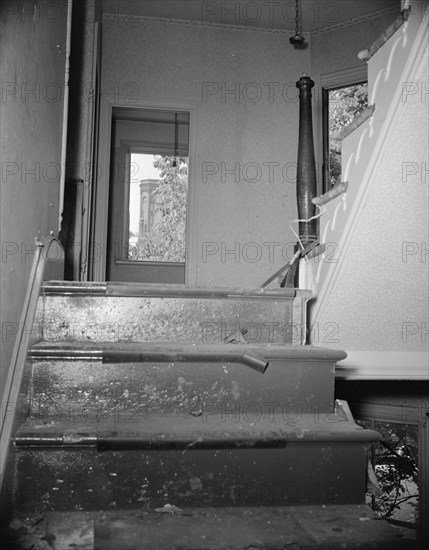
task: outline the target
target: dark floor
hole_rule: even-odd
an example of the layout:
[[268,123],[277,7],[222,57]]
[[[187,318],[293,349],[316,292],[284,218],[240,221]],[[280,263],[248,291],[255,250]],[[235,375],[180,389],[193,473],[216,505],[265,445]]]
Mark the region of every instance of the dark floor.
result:
[[248,508],[221,508],[179,509],[171,504],[155,510],[116,512],[52,512],[36,516],[28,515],[13,519],[1,547],[10,550],[267,550],[409,550],[427,548],[412,539],[414,532],[394,527],[387,522],[376,518],[367,506],[345,505]]

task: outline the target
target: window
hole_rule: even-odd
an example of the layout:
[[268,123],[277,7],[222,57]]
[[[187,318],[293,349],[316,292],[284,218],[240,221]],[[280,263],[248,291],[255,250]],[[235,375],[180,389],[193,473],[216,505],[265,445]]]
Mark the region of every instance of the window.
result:
[[130,156],[130,174],[128,232],[129,237],[128,260],[143,261],[185,262],[186,244],[186,213],[188,178],[188,156],[182,156],[146,154],[132,152]]
[[356,118],[368,105],[368,87],[367,82],[362,82],[351,85],[339,87],[328,88],[323,89],[323,129],[324,157],[323,161],[324,167],[323,173],[324,185],[324,192],[328,191],[338,180],[341,176],[341,144],[342,140],[341,135],[342,130]]

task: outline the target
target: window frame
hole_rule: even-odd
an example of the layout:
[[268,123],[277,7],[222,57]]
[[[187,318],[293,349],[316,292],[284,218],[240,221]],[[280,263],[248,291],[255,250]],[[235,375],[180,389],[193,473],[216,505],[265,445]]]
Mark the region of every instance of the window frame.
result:
[[[321,106],[321,120],[319,136],[320,144],[319,152],[321,161],[321,193],[325,193],[331,189],[329,178],[329,91],[336,89],[360,84],[368,82],[368,71],[366,63],[358,66],[333,72],[320,74]],[[370,94],[369,88],[367,93]]]
[[[170,147],[151,144],[146,146],[146,142],[140,141],[124,140],[123,142],[127,148],[127,170],[131,170],[131,158],[132,154],[162,155],[167,155],[171,156],[172,151]],[[129,243],[129,213],[130,191],[130,182],[128,177],[125,184],[124,203],[123,222],[122,231],[123,251],[127,250]],[[157,260],[132,260],[127,256],[118,261],[123,265],[146,265],[155,266],[159,265],[166,266],[186,266],[186,259],[183,261],[173,261],[169,260],[165,261]],[[188,159],[188,168],[189,166],[189,142],[188,147],[184,149],[180,147],[177,151],[179,156],[186,156]],[[187,203],[187,210],[186,214],[188,217],[189,195],[189,188],[188,186]],[[188,241],[185,233],[185,244],[187,250]]]
[[[94,199],[91,211],[91,242],[96,243],[89,264],[91,268],[88,280],[105,282],[108,269],[107,260],[108,230],[109,188],[111,165],[111,138],[113,114],[113,109],[120,108],[179,111],[188,111],[190,115],[189,146],[188,192],[187,219],[186,229],[187,235],[187,245],[185,267],[185,282],[177,286],[195,286],[197,279],[197,249],[198,239],[197,230],[198,226],[197,191],[196,183],[199,179],[197,163],[197,145],[200,141],[199,109],[198,102],[182,101],[175,98],[166,98],[162,100],[148,99],[127,104],[101,96],[100,104],[100,122],[98,148],[98,161],[93,193]],[[97,251],[101,251],[97,257]]]
[[419,481],[418,485],[419,491],[419,522],[409,528],[416,528],[417,540],[426,540],[429,535],[429,526],[424,522],[429,514],[429,503],[427,491],[427,485],[429,481],[429,412],[425,404],[418,402],[408,402],[397,404],[388,404],[360,401],[353,402],[349,401],[349,405],[353,413],[353,417],[357,420],[371,421],[373,427],[375,422],[406,424],[418,427],[418,447]]

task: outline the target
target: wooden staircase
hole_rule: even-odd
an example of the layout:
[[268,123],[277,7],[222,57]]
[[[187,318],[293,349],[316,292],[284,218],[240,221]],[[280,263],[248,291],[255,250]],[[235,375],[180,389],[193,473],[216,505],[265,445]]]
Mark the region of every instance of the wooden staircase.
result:
[[[393,527],[376,517],[365,504],[367,458],[365,446],[379,439],[379,433],[356,426],[346,402],[334,400],[335,364],[347,356],[343,351],[307,345],[306,304],[312,293],[294,288],[266,289],[193,289],[184,287],[117,283],[83,283],[58,281],[43,283],[31,330],[21,331],[6,405],[16,405],[13,424],[4,414],[2,431],[13,444],[8,458],[2,497],[2,507],[14,511],[1,540],[7,549],[190,550],[417,549],[415,541],[400,539]],[[316,233],[314,194],[315,178],[311,120],[311,79],[304,75],[297,84],[301,93],[299,185],[297,189],[301,245],[314,246]],[[351,142],[359,132],[358,151],[373,146],[363,138],[381,134],[372,116],[345,140]],[[314,272],[301,269],[300,278],[316,288],[329,278],[324,267]],[[397,46],[404,62],[411,46],[406,34],[418,28],[414,22],[407,27]],[[391,89],[388,71],[376,78],[372,96]],[[328,242],[330,224],[322,227],[321,247]],[[346,215],[335,226],[345,232]],[[25,356],[24,335],[32,342]],[[353,161],[357,167],[359,158],[349,158],[346,176]],[[289,283],[293,286],[295,272],[290,271]],[[12,399],[20,387],[19,403]],[[377,117],[382,112],[377,102]]]
[[[376,521],[364,503],[366,486],[366,445],[380,436],[355,424],[346,403],[334,400],[334,368],[345,352],[293,343],[293,323],[304,318],[308,292],[294,289],[263,290],[221,289],[208,290],[110,283],[75,283],[53,282],[43,284],[32,332],[35,342],[30,348],[23,378],[22,421],[14,436],[15,464],[12,487],[16,531],[7,533],[9,548],[24,548],[26,522],[34,520],[32,542],[35,548],[69,548],[71,541],[80,548],[163,549],[335,548],[346,540],[339,535],[347,524],[360,540],[368,530],[365,521],[371,522],[373,548],[401,547],[392,527]],[[340,530],[317,531],[326,522],[338,522],[345,512],[348,519]],[[236,334],[235,343],[226,344]]]

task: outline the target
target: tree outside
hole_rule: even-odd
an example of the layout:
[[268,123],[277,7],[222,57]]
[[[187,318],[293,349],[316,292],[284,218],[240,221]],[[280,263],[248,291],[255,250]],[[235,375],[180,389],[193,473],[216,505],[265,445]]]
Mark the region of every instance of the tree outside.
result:
[[335,89],[329,91],[329,182],[332,187],[341,175],[341,131],[357,117],[368,105],[368,87],[367,83],[363,83],[343,88]]
[[186,212],[188,181],[188,157],[179,157],[160,155],[154,157],[153,166],[160,171],[160,181],[152,196],[154,203],[155,216],[154,222],[146,232],[139,234],[137,244],[130,247],[129,259],[145,261],[159,261],[184,262],[186,249]]
[[378,485],[377,489],[371,491],[370,499],[373,508],[381,517],[395,519],[411,525],[419,522],[418,510],[419,506],[419,476],[418,453],[418,430],[416,426],[400,423],[376,421],[361,421],[357,422],[364,427],[377,430],[382,437],[380,442],[371,446],[371,460],[375,473]]
[[418,522],[418,441],[417,428],[406,424],[375,422],[374,428],[382,434],[382,440],[374,447],[374,463],[376,474],[383,492],[375,501],[375,509],[384,517],[390,517],[407,520],[411,522]]

